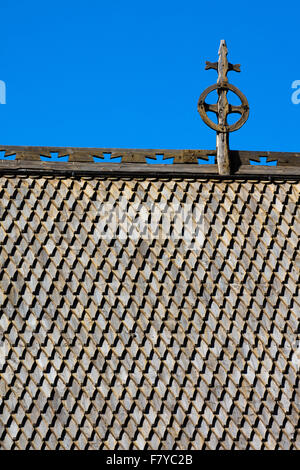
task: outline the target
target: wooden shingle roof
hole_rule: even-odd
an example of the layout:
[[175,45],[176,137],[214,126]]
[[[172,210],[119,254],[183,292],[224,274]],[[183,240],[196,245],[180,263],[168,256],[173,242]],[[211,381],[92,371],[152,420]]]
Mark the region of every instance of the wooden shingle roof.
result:
[[[216,153],[196,150],[161,151],[0,147],[6,156],[15,155],[15,160],[0,161],[0,306],[0,447],[4,449],[147,449],[300,449],[299,422],[300,399],[299,392],[299,201],[300,155],[262,152],[231,152],[235,170],[231,176],[219,176],[216,165],[196,163]],[[158,218],[159,234],[151,227],[147,235],[128,230],[128,217],[145,207],[153,211],[163,205],[170,207],[200,207],[202,234],[201,244],[165,228]],[[118,232],[112,231],[113,209],[120,200],[126,200],[126,210],[118,220]],[[158,154],[174,159],[174,165],[148,165],[144,159]],[[69,156],[69,162],[40,161],[40,155],[50,156],[52,152]],[[93,158],[104,155],[123,158],[119,163],[94,163]],[[277,166],[252,166],[249,160],[277,160]],[[187,226],[193,227],[193,215]]]

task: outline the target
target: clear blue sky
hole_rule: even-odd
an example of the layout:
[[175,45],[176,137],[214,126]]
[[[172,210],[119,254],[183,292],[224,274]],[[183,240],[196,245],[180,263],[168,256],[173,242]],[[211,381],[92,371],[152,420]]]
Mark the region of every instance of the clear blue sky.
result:
[[229,80],[247,96],[250,106],[250,120],[239,130],[230,135],[231,148],[245,150],[300,151],[300,105],[291,104],[292,82],[300,79],[300,8],[298,2],[273,2],[267,1],[237,2],[187,0],[115,1],[90,0],[82,1],[53,0],[49,2],[17,0],[1,3],[1,57],[0,77],[6,84],[6,105],[0,105],[1,145],[29,145],[146,148],[190,148],[215,149],[215,133],[202,122],[197,111],[197,103],[200,93],[208,86],[216,82],[217,74],[214,70],[204,71],[205,61],[216,61],[220,39],[226,39],[229,52],[229,62],[241,64],[241,73],[229,72]]

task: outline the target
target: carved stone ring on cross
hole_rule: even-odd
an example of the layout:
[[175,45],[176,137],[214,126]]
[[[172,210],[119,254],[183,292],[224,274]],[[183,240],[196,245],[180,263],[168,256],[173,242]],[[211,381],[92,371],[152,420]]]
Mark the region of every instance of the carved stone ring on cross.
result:
[[[198,111],[201,117],[206,124],[213,129],[219,132],[232,132],[237,130],[242,127],[247,120],[249,115],[249,107],[248,102],[246,98],[238,88],[233,85],[229,83],[222,83],[220,84],[215,84],[207,88],[200,96],[198,103]],[[237,106],[232,105],[228,103],[225,109],[225,118],[229,114],[233,113],[237,113],[242,114],[240,118],[236,123],[229,125],[227,124],[223,125],[214,123],[207,115],[207,111],[215,112],[218,116],[218,104],[209,104],[205,102],[207,95],[217,89],[226,90],[231,91],[237,95],[241,101],[241,105]]]

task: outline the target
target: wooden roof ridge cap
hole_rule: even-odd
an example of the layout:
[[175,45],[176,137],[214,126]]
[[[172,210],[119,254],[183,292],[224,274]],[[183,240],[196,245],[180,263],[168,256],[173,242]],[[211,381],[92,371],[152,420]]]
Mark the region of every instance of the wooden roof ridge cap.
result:
[[[34,161],[41,161],[41,157],[51,158],[51,154],[55,153],[57,158],[68,156],[68,162],[84,162],[88,163],[99,162],[103,159],[103,163],[113,162],[115,158],[122,159],[122,163],[143,163],[147,164],[147,158],[155,161],[159,155],[160,163],[161,159],[166,160],[173,158],[173,163],[198,163],[198,158],[203,158],[208,160],[208,156],[216,155],[216,150],[207,150],[197,149],[193,150],[179,149],[152,149],[118,148],[88,147],[75,147],[21,146],[8,146],[0,145],[0,153],[2,153],[2,160],[13,155],[15,160],[19,160],[25,161],[29,160]],[[170,161],[165,163],[171,163]]]
[[[2,161],[9,156],[15,155],[17,160],[37,160],[41,161],[40,157],[51,157],[51,153],[56,153],[58,158],[61,157],[69,156],[69,162],[76,161],[82,161],[91,162],[93,157],[104,158],[104,154],[110,154],[112,159],[119,157],[125,157],[122,163],[128,162],[133,163],[137,161],[147,163],[145,158],[154,159],[156,155],[162,155],[164,160],[174,157],[174,163],[188,163],[199,163],[196,161],[192,161],[191,157],[198,158],[216,155],[216,149],[154,149],[132,148],[83,147],[57,146],[24,146],[0,145],[0,152],[5,152],[2,156]],[[231,159],[234,160],[241,158],[241,164],[245,164],[247,158],[266,157],[277,159],[279,164],[283,163],[287,163],[289,159],[293,159],[295,164],[299,164],[300,160],[300,152],[282,152],[263,150],[259,151],[247,150],[236,150],[232,149],[230,152]]]
[[176,164],[170,165],[154,164],[150,165],[143,163],[133,165],[129,163],[90,163],[88,164],[80,162],[67,163],[26,161],[0,161],[0,175],[6,175],[10,174],[28,176],[34,175],[56,177],[84,176],[95,177],[137,178],[141,177],[168,178],[219,178],[228,180],[237,179],[264,179],[268,180],[277,179],[285,179],[300,180],[300,166],[296,167],[278,167],[242,165],[236,172],[230,175],[220,175],[218,171],[217,165],[212,165]]
[[[45,145],[41,146],[17,145],[8,145],[0,144],[0,151],[6,150],[25,151],[32,151],[36,152],[48,150],[55,152],[55,151],[66,150],[71,152],[76,151],[97,151],[110,152],[114,151],[121,152],[157,152],[174,152],[178,153],[183,152],[190,152],[209,153],[216,154],[216,149],[201,149],[197,148],[183,149],[184,148],[179,149],[169,148],[171,149],[157,148],[141,148],[119,147],[88,147],[60,146],[49,146]],[[258,150],[236,149],[230,149],[230,153],[236,152],[240,152],[268,154],[273,154],[296,155],[300,156],[300,152],[275,151],[267,150]]]
[[[6,146],[0,145],[0,167],[2,175],[5,169],[15,172],[23,172],[27,170],[34,172],[42,171],[48,171],[60,173],[73,171],[80,173],[126,174],[126,172],[131,175],[145,173],[150,175],[151,173],[168,175],[193,174],[206,174],[219,175],[216,159],[216,150],[192,149],[134,149],[82,147],[14,146]],[[232,169],[231,175],[245,174],[254,175],[277,175],[282,174],[299,176],[300,170],[300,152],[287,152],[240,150],[230,150],[230,158]],[[61,160],[51,160],[52,153]],[[258,165],[251,163],[256,161]],[[202,160],[200,165],[198,160]]]

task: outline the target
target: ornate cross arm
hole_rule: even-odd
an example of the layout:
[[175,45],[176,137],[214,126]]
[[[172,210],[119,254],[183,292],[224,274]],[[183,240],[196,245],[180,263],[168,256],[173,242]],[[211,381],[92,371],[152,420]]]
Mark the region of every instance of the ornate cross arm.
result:
[[[205,70],[214,69],[218,71],[218,62],[212,62],[206,61],[206,63]],[[233,71],[240,72],[240,64],[234,64],[228,63],[228,71]]]

